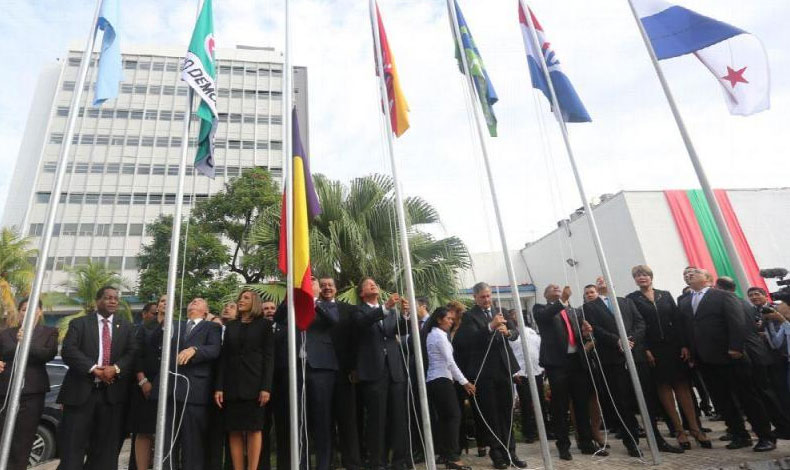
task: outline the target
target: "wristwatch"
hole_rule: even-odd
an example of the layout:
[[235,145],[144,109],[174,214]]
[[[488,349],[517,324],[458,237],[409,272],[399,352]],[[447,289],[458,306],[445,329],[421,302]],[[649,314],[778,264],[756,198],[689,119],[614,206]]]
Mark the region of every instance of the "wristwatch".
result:
[[115,365],[114,366],[116,373],[116,375],[120,375],[121,374],[121,370],[117,364]]
[[143,377],[138,383],[139,388],[140,387],[144,387],[142,386],[149,382],[148,378],[147,377]]

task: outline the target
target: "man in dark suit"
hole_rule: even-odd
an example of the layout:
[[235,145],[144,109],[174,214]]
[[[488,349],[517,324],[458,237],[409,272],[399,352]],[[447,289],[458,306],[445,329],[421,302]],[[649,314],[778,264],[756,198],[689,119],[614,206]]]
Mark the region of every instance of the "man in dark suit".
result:
[[[760,337],[758,323],[754,320],[762,316],[756,317],[754,307],[750,301],[738,298],[744,312],[744,349],[752,365],[750,372],[751,381],[767,412],[769,419],[776,429],[776,435],[786,438],[790,438],[790,409],[784,407],[780,399],[771,384],[769,370],[774,363],[774,357],[765,340]],[[734,294],[736,290],[736,283],[730,277],[720,277],[715,284],[716,288]]]
[[705,271],[696,269],[689,275],[689,284],[693,293],[681,300],[679,308],[687,323],[686,332],[689,336],[693,361],[700,370],[712,396],[715,405],[724,418],[733,439],[726,447],[730,450],[750,446],[752,441],[744,426],[743,419],[733,399],[736,396],[759,440],[752,450],[759,452],[774,450],[775,444],[772,439],[769,420],[763,404],[759,398],[750,379],[751,361],[744,353],[745,329],[744,312],[736,297],[728,292],[711,288]]
[[578,446],[583,454],[609,455],[606,450],[598,448],[593,442],[589,416],[588,403],[592,394],[589,374],[584,356],[584,344],[592,329],[588,322],[579,320],[578,315],[570,306],[571,289],[566,285],[562,290],[557,284],[549,284],[543,292],[547,304],[536,304],[533,308],[533,313],[541,335],[540,364],[546,371],[552,391],[551,412],[558,451],[561,459],[571,461],[570,445],[567,415],[572,400],[578,439]]
[[[634,412],[633,398],[627,374],[625,357],[614,314],[614,307],[610,298],[600,294],[598,288],[605,291],[606,285],[602,278],[599,277],[597,286],[592,284],[585,286],[584,297],[586,302],[583,306],[585,318],[592,325],[595,342],[595,350],[600,361],[602,374],[596,377],[598,384],[598,397],[604,407],[608,407],[614,411],[615,420],[610,419],[609,425],[621,427],[622,441],[631,457],[640,457],[639,445],[639,427]],[[627,316],[631,321],[631,326],[640,329],[643,338],[645,325],[633,302],[629,299],[618,297],[617,301],[624,320]],[[632,348],[636,345],[631,330],[627,347]]]
[[[380,470],[387,467],[388,450],[392,451],[392,470],[405,470],[408,451],[406,416],[406,398],[407,384],[406,369],[398,337],[407,332],[408,303],[397,294],[391,294],[383,307],[379,302],[379,287],[373,278],[363,278],[359,286],[359,294],[362,301],[355,315],[355,320],[358,330],[357,370],[360,382],[364,407],[366,412],[365,429],[367,439],[368,465],[375,470]],[[400,302],[404,315],[399,315],[395,307]]]
[[330,333],[338,367],[336,373],[332,396],[333,422],[337,428],[337,436],[339,443],[342,467],[348,470],[360,470],[362,466],[359,441],[357,415],[357,387],[356,360],[357,348],[355,319],[356,307],[345,302],[339,301],[335,298],[337,291],[335,280],[330,277],[320,277],[319,282],[320,291],[318,306],[325,311],[330,313],[338,319]]
[[[218,324],[205,320],[208,310],[207,302],[201,298],[194,298],[187,307],[187,322],[178,322],[174,328],[174,336],[172,340],[170,370],[177,375],[171,374],[167,406],[169,416],[167,422],[168,426],[172,426],[174,413],[178,434],[176,438],[176,447],[172,454],[172,458],[179,462],[178,456],[180,451],[180,469],[203,470],[207,460],[208,406],[212,406],[214,387],[214,366],[221,353],[222,329]],[[168,428],[166,442],[170,442],[173,430]]]
[[63,404],[63,419],[60,425],[59,446],[61,455],[60,470],[115,470],[118,466],[118,454],[124,403],[128,400],[129,380],[132,376],[137,344],[134,338],[134,329],[130,322],[116,315],[119,303],[119,291],[112,287],[103,287],[96,294],[96,311],[70,321],[60,354],[68,368],[56,402]]
[[769,340],[770,330],[776,331],[776,325],[782,323],[782,317],[770,303],[767,292],[762,287],[749,287],[748,292],[748,297],[752,307],[749,311],[754,321],[758,321],[761,339],[766,343],[773,359],[766,369],[771,386],[785,410],[790,410],[790,389],[787,378],[788,359],[785,352]]
[[[312,434],[310,447],[316,454],[316,470],[329,470],[332,458],[331,432],[332,424],[332,400],[338,364],[334,349],[331,332],[339,319],[339,312],[335,309],[325,309],[318,305],[317,300],[320,291],[318,279],[313,278],[312,283],[314,298],[316,299],[314,319],[304,334],[297,334],[296,342],[299,388],[301,392],[302,367],[305,368],[304,375],[307,409],[302,411],[307,413],[308,425],[307,431]],[[275,315],[275,321],[283,330],[287,324],[287,305],[284,301],[279,307]],[[302,465],[305,469],[308,456],[302,455]]]
[[466,350],[468,354],[462,372],[476,387],[476,397],[482,417],[489,425],[484,432],[494,467],[498,469],[506,469],[512,464],[519,468],[525,468],[527,464],[516,455],[515,441],[512,429],[512,414],[514,398],[513,377],[520,368],[508,342],[518,340],[518,332],[514,321],[506,319],[501,312],[492,310],[491,291],[489,284],[481,282],[473,286],[475,306],[465,313],[464,318],[453,340],[455,347]]
[[259,465],[260,470],[271,470],[272,428],[276,439],[276,455],[278,467],[289,468],[290,457],[289,452],[288,414],[289,414],[287,398],[288,390],[287,375],[287,338],[285,329],[273,321],[277,308],[274,302],[264,300],[261,307],[263,316],[272,322],[274,337],[274,369],[271,398],[268,406],[266,406],[262,447],[262,454]]

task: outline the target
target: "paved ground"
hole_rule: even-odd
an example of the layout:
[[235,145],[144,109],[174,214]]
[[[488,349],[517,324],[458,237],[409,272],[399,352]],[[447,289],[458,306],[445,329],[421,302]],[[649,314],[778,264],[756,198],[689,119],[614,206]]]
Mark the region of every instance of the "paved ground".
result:
[[[569,462],[558,460],[556,449],[551,441],[551,453],[556,470],[590,470],[591,466],[613,469],[655,468],[663,470],[708,470],[731,469],[790,470],[790,441],[778,441],[777,450],[769,453],[755,453],[749,448],[732,451],[725,449],[725,442],[717,441],[723,431],[723,422],[709,422],[705,425],[714,429],[710,436],[713,441],[714,448],[709,450],[699,448],[695,443],[692,450],[682,454],[671,454],[661,453],[662,463],[657,467],[653,467],[649,451],[645,442],[640,446],[645,454],[644,463],[628,456],[620,442],[612,439],[609,457],[598,457],[582,455],[577,450],[573,449],[573,460]],[[519,457],[528,461],[530,469],[536,470],[544,468],[538,444],[518,444]],[[462,455],[465,462],[477,469],[491,469],[491,464],[489,458],[480,458],[476,456],[476,450],[473,446],[468,455]],[[37,466],[35,470],[57,470],[57,460]],[[129,454],[128,440],[121,455],[121,469],[125,469]]]

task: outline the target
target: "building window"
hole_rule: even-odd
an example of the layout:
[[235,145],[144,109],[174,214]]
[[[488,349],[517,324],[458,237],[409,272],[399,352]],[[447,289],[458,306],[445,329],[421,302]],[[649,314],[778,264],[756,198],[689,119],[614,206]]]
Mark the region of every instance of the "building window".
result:
[[100,197],[98,193],[86,193],[84,203],[87,204],[91,205],[95,205],[99,203],[99,197]]
[[170,111],[160,111],[159,114],[159,119],[165,121],[170,121],[172,118],[172,112]]
[[133,204],[138,205],[145,205],[147,201],[147,195],[144,193],[135,193],[133,197]]
[[139,144],[139,137],[135,136],[130,136],[126,138],[126,145],[132,147],[137,147]]
[[99,224],[96,226],[96,230],[95,232],[96,236],[101,236],[105,237],[110,236],[112,224]]
[[94,224],[80,224],[79,231],[79,235],[82,236],[91,236],[94,234],[95,228]]
[[115,111],[116,118],[119,119],[128,119],[129,117],[129,110],[123,110],[119,109]]
[[141,145],[144,147],[153,147],[154,143],[154,137],[150,136],[143,136],[141,140]]
[[107,173],[110,174],[118,174],[120,171],[120,166],[122,166],[118,163],[108,163],[107,166]]
[[82,193],[70,193],[68,199],[68,203],[73,204],[81,204],[85,195]]
[[110,141],[110,136],[108,135],[97,135],[96,138],[96,145],[109,145]]
[[102,174],[104,173],[105,165],[102,163],[92,163],[90,167],[90,173],[95,174]]
[[179,173],[179,169],[178,165],[169,165],[168,168],[168,175],[173,176],[177,176]]
[[155,175],[164,175],[166,166],[163,164],[154,164],[152,170],[152,174]]
[[131,119],[134,120],[142,120],[145,113],[141,110],[131,110],[129,113]]
[[63,140],[63,134],[61,133],[52,133],[50,137],[50,144],[62,144]]
[[129,257],[125,258],[125,269],[128,270],[138,270],[139,268],[139,261],[137,257]]
[[133,175],[135,172],[135,164],[131,163],[133,164],[123,164],[121,168],[121,173],[127,175]]
[[73,81],[64,81],[63,84],[63,90],[66,91],[74,91],[75,87],[75,82]]
[[150,194],[149,197],[149,205],[158,205],[162,203],[162,194]]
[[57,163],[55,162],[45,162],[43,166],[43,171],[46,173],[55,173],[57,165]]
[[126,224],[113,224],[112,227],[112,236],[125,236],[126,234],[126,228],[127,230]]
[[171,137],[170,146],[173,147],[180,147],[182,143],[182,138],[180,137]]
[[54,270],[60,271],[64,271],[67,267],[71,267],[71,258],[69,257],[58,257],[55,259],[55,263]]
[[69,113],[69,108],[67,107],[58,107],[57,110],[56,115],[60,117],[67,117]]
[[174,205],[176,200],[176,195],[174,194],[166,194],[165,197],[165,204],[168,205]]
[[110,270],[114,270],[119,271],[123,268],[122,267],[123,258],[119,256],[109,256],[108,259],[107,268]]
[[62,225],[62,229],[61,234],[64,236],[73,236],[77,234],[78,230],[78,224],[76,223],[65,223]]
[[121,87],[121,93],[125,94],[129,94],[133,93],[133,86],[130,84],[122,84]]
[[117,204],[120,205],[129,205],[131,202],[131,194],[118,194],[117,200]]
[[78,257],[74,257],[74,266],[87,266],[90,260],[90,257],[87,257],[82,256]]
[[105,193],[101,194],[101,204],[104,205],[111,205],[115,203],[115,194],[110,194]]
[[152,66],[152,70],[155,71],[164,71],[165,66],[164,62],[154,62]]
[[149,110],[145,111],[145,119],[148,120],[156,120],[158,116],[158,111],[156,110]]
[[74,173],[81,174],[87,174],[88,172],[89,167],[88,163],[76,163],[74,169]]
[[150,173],[151,167],[150,165],[146,164],[139,164],[137,168],[137,174],[142,175],[147,175]]
[[238,167],[230,167],[230,166],[226,168],[226,173],[228,177],[234,177],[239,176],[240,172],[240,168]]
[[129,236],[142,236],[143,234],[143,224],[130,224],[129,229],[129,233],[128,231]]
[[137,94],[146,94],[147,92],[147,86],[145,85],[136,85],[132,88],[134,88],[134,93]]
[[168,147],[169,145],[169,138],[167,137],[157,137],[156,140],[156,147]]
[[124,68],[129,70],[133,70],[137,68],[137,61],[127,60],[128,61],[124,61]]
[[31,236],[41,236],[43,233],[44,224],[31,224],[30,227],[28,235]]

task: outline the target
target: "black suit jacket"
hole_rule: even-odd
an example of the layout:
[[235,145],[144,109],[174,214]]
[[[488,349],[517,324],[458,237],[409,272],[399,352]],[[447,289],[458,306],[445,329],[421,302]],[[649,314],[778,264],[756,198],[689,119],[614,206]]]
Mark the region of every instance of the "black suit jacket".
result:
[[[595,348],[602,364],[621,364],[625,362],[625,354],[620,350],[619,343],[620,338],[614,314],[608,308],[603,299],[599,298],[594,301],[585,303],[584,307],[585,317],[593,327],[593,335],[596,341]],[[646,356],[644,349],[645,324],[634,303],[629,299],[618,297],[618,302],[628,336],[633,338],[635,345],[632,351],[635,362],[646,362]]]
[[735,295],[721,290],[710,288],[699,302],[696,314],[694,314],[692,306],[693,295],[688,295],[682,299],[679,308],[685,319],[690,340],[690,346],[695,360],[704,363],[725,365],[732,363],[727,350],[743,352],[745,332],[743,310]]
[[577,312],[571,308],[566,309],[561,302],[556,301],[548,304],[534,304],[533,309],[533,315],[538,326],[541,337],[540,355],[539,359],[541,367],[567,367],[569,363],[568,352],[569,338],[565,324],[560,314],[562,310],[566,310],[577,345],[577,359],[581,360],[581,352],[583,348],[583,343],[580,333],[580,328]]
[[381,379],[386,370],[385,363],[389,370],[391,380],[395,382],[403,382],[406,377],[405,369],[397,335],[408,333],[406,320],[394,309],[387,311],[381,306],[375,308],[364,303],[359,305],[355,315],[355,320],[358,330],[357,370],[360,381],[375,381]]
[[[71,406],[79,406],[85,403],[96,383],[90,369],[97,364],[99,356],[99,328],[96,311],[81,317],[71,320],[61,350],[61,355],[64,362],[69,368],[64,378],[57,400],[61,404]],[[123,402],[128,398],[129,381],[133,376],[137,347],[132,324],[115,313],[112,323],[112,335],[110,364],[116,365],[121,369],[121,373],[112,384],[108,385],[106,395],[109,402],[114,404]]]
[[135,333],[135,337],[138,344],[138,352],[135,364],[135,373],[143,373],[149,381],[153,382],[159,375],[161,365],[162,343],[162,325],[155,321],[138,326]]
[[[512,377],[520,368],[510,346],[509,342],[518,340],[518,330],[513,320],[507,318],[507,327],[510,332],[510,338],[505,338],[502,334],[489,332],[489,321],[481,308],[476,305],[464,314],[463,320],[453,340],[454,347],[465,351],[460,368],[465,377],[472,380],[479,375],[479,379]],[[487,357],[486,354],[493,336],[493,343]]]
[[[186,332],[187,321],[176,322],[173,329],[174,333],[171,345],[171,351],[170,370],[179,374],[179,376],[170,375],[168,397],[173,397],[174,389],[176,401],[202,405],[208,404],[213,401],[214,381],[214,366],[220,355],[222,339],[222,326],[203,319],[192,330],[188,336]],[[191,347],[196,347],[197,351],[187,364],[178,366],[176,372],[177,357],[178,353]],[[177,345],[176,340],[181,335]],[[154,383],[156,389],[159,383]]]
[[[305,333],[306,343],[305,347],[307,363],[312,368],[317,369],[338,370],[338,364],[331,334],[332,330],[339,320],[339,313],[330,309],[324,310],[316,304],[315,309],[315,317]],[[274,319],[276,323],[285,328],[287,324],[287,304],[283,301],[276,311]],[[297,334],[297,351],[301,349],[302,335]],[[287,335],[286,337],[286,353],[287,351]]]
[[738,299],[744,313],[744,347],[747,354],[753,363],[758,365],[767,366],[775,364],[775,357],[764,339],[760,336],[758,327],[755,321],[756,317],[754,313],[756,310],[752,303],[744,299]]
[[356,369],[357,355],[357,330],[355,322],[357,307],[341,301],[336,301],[339,316],[337,321],[330,332],[338,364],[338,368],[341,373],[347,374]]
[[[27,366],[25,371],[22,394],[46,393],[50,391],[50,384],[46,368],[46,363],[53,359],[57,354],[58,344],[58,333],[56,328],[40,325],[35,325],[29,351]],[[0,331],[0,359],[6,363],[4,371],[0,375],[0,396],[4,396],[9,389],[12,368],[16,353],[18,326]]]
[[246,325],[239,320],[230,321],[226,326],[216,383],[216,390],[223,391],[225,400],[252,400],[257,399],[261,391],[271,392],[274,366],[274,335],[271,321],[259,316]]

